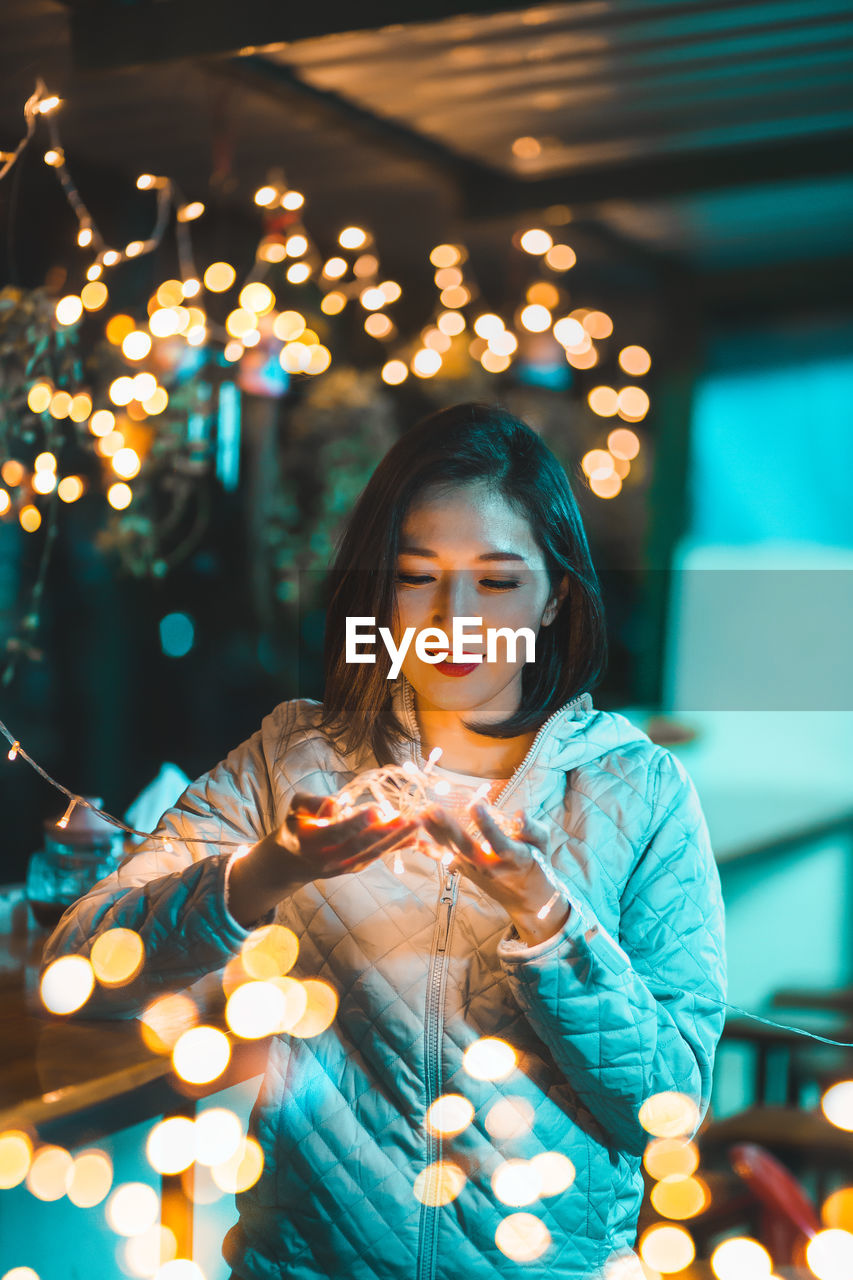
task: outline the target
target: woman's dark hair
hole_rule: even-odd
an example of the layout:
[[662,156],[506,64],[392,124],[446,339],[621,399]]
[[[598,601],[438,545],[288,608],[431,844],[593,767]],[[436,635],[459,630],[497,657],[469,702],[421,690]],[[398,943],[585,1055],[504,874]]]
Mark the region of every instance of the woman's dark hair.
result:
[[598,684],[608,659],[602,598],[579,511],[566,472],[535,431],[506,410],[488,404],[464,403],[431,414],[406,432],[381,460],[361,495],[339,540],[329,578],[324,660],[326,678],[321,728],[331,739],[356,752],[369,743],[380,764],[392,761],[392,739],[410,737],[391,709],[390,657],[382,644],[377,647],[375,664],[346,664],[345,631],[347,616],[374,616],[377,625],[392,626],[399,541],[407,510],[427,487],[486,481],[525,517],[545,559],[552,592],[568,572],[570,589],[553,623],[541,629],[536,641],[536,661],[522,667],[522,696],[519,708],[509,719],[487,725],[465,724],[470,731],[494,737],[512,737],[537,729],[554,711]]

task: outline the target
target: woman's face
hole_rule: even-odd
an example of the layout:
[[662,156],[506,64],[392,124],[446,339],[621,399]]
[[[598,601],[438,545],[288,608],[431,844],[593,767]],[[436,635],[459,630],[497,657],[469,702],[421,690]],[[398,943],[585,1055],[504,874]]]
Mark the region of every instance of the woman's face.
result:
[[[552,623],[569,584],[566,574],[556,597],[551,591],[544,557],[536,543],[527,519],[484,482],[471,482],[446,489],[430,488],[408,510],[403,526],[396,575],[397,617],[391,630],[398,645],[406,628],[440,627],[452,642],[453,617],[482,617],[482,625],[465,627],[469,634],[482,632],[482,643],[466,641],[465,654],[486,654],[486,628],[529,628],[537,638],[541,626]],[[477,710],[479,719],[501,719],[518,709],[521,698],[521,675],[527,654],[521,637],[513,659],[502,637],[497,640],[497,661],[479,663],[467,674],[451,674],[417,657],[413,638],[401,669],[423,702],[436,709],[466,713]]]

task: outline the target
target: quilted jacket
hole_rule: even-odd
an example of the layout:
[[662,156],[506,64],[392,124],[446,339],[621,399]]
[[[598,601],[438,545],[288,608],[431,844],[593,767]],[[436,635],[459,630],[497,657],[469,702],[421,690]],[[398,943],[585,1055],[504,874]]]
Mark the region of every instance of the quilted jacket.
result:
[[[719,878],[696,789],[680,761],[621,715],[596,709],[586,693],[551,715],[495,803],[510,814],[523,807],[548,825],[550,859],[573,907],[562,930],[538,945],[524,946],[503,909],[467,880],[414,848],[403,850],[404,873],[394,874],[392,852],[360,872],[308,884],[279,904],[274,917],[297,934],[301,949],[292,976],[322,978],[339,992],[339,1009],[329,1029],[309,1039],[282,1034],[270,1040],[267,1068],[249,1124],[266,1156],[260,1180],[237,1197],[240,1219],[226,1241],[226,1259],[245,1280],[459,1280],[522,1275],[530,1280],[626,1275],[616,1258],[635,1264],[636,1223],[643,1190],[641,1159],[649,1137],[637,1114],[645,1098],[676,1090],[695,1100],[700,1121],[708,1107],[726,990],[723,907]],[[218,840],[255,842],[283,820],[295,789],[332,794],[376,760],[365,748],[358,757],[337,754],[316,727],[319,702],[300,698],[279,704],[251,737],[187,789],[152,834],[174,840],[173,853],[148,840],[67,912],[46,944],[44,964],[64,953],[86,953],[102,931],[121,925],[139,931],[147,949],[143,973],[125,988],[98,988],[80,1015],[132,1017],[158,992],[182,988],[226,964],[249,934],[227,910],[227,872],[235,853],[219,849]],[[497,1200],[490,1178],[506,1159],[551,1151],[568,1156],[577,1174],[567,1190],[515,1209]],[[537,1258],[511,1261],[495,1242],[501,1221],[519,1212],[540,1218],[551,1241]],[[518,1065],[501,1081],[475,1080],[462,1065],[463,1051],[480,1037],[498,1037],[514,1046]],[[464,1186],[450,1202],[435,1208],[418,1202],[416,1175],[437,1160],[453,1162],[465,1172]],[[473,1121],[456,1137],[436,1137],[424,1123],[431,1102],[446,1093],[463,1094],[475,1107]],[[532,1125],[513,1138],[496,1138],[486,1115],[503,1098],[522,1099]],[[395,710],[417,739],[398,753],[423,765],[411,686],[402,675],[391,686]]]

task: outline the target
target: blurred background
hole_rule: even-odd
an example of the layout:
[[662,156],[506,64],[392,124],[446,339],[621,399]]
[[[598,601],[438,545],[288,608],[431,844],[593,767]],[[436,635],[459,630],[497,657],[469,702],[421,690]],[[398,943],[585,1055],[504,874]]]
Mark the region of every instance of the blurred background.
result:
[[[5,0],[0,26],[0,719],[51,776],[120,816],[156,777],[161,810],[288,697],[322,697],[323,573],[345,516],[388,446],[425,412],[466,399],[502,402],[538,430],[572,477],[606,600],[612,660],[594,703],[630,717],[682,758],[702,797],[726,895],[731,1002],[757,1016],[853,1041],[853,303],[852,292],[853,13],[843,0],[591,0],[542,6],[362,3],[357,11],[216,0]],[[701,1274],[721,1241],[747,1239],[746,1252],[720,1254],[714,1274],[853,1276],[853,1061],[848,1050],[730,1013],[698,1170],[652,1161],[642,1223],[649,1274]],[[2,759],[3,883],[19,887],[65,801],[30,767]],[[215,1202],[196,1211],[197,1259],[212,1280],[230,1210]],[[17,1187],[20,1223],[66,1212]],[[248,1114],[253,1080],[234,1086]]]

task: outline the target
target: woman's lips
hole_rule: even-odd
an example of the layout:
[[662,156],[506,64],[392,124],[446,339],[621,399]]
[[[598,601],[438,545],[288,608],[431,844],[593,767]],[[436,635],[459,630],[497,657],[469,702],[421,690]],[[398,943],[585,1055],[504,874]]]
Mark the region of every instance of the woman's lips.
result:
[[460,677],[468,674],[478,668],[482,664],[476,663],[456,664],[446,661],[434,665],[436,670],[447,676]]

